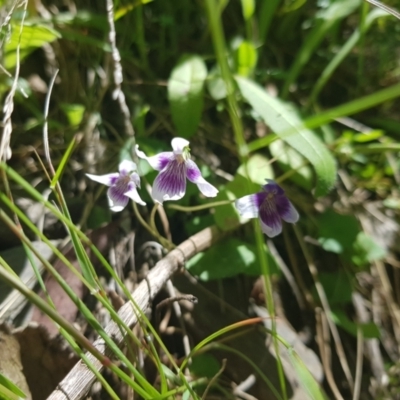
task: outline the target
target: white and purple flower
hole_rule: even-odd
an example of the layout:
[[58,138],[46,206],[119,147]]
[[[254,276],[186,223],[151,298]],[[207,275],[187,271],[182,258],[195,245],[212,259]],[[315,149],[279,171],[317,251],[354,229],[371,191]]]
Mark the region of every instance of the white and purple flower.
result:
[[245,196],[236,200],[235,205],[240,215],[245,218],[254,218],[259,217],[262,230],[267,236],[274,237],[282,232],[282,220],[291,223],[296,223],[299,218],[299,214],[292,204],[286,196],[284,191],[275,181],[267,179],[267,184],[262,187],[262,191],[251,195]]
[[135,172],[137,168],[135,163],[128,160],[124,160],[119,165],[119,172],[102,175],[85,174],[91,179],[110,187],[107,192],[110,209],[115,212],[122,211],[128,203],[129,199],[131,199],[137,203],[145,206],[145,204],[140,197],[137,191],[138,186],[140,188],[140,176]]
[[173,152],[164,152],[148,158],[136,145],[136,152],[139,157],[147,160],[154,169],[160,171],[153,184],[152,192],[152,196],[155,201],[161,204],[165,201],[170,200],[179,200],[184,196],[186,189],[186,178],[197,185],[201,193],[207,197],[215,197],[219,191],[203,178],[200,171],[195,162],[190,159],[190,154],[189,143],[186,139],[180,138],[174,138],[171,143]]

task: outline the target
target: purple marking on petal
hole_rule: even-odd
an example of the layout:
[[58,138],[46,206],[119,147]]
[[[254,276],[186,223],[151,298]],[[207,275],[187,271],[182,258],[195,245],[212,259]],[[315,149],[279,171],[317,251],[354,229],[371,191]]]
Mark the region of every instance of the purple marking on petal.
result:
[[191,182],[196,183],[199,178],[202,177],[201,173],[198,167],[195,162],[191,160],[187,160],[186,163],[187,170],[186,173],[187,177]]
[[268,179],[266,180],[267,184],[262,187],[263,189],[266,193],[270,193],[281,196],[282,194],[283,196],[285,192],[284,191],[274,180]]
[[260,207],[259,212],[259,216],[262,223],[263,232],[267,234],[267,235],[271,237],[275,236],[280,233],[282,229],[282,225],[281,218],[278,212],[276,203],[274,195],[268,194],[265,198]]
[[108,189],[107,193],[111,210],[116,212],[121,211],[128,203],[129,199],[126,195],[125,197],[124,191],[121,191],[121,187],[119,186],[113,186]]
[[288,200],[286,196],[276,196],[276,202],[277,210],[281,218],[287,222],[291,223],[295,223],[299,220],[299,215],[297,211],[289,200]]
[[168,163],[172,161],[174,157],[172,157],[170,152],[163,152],[165,153],[160,153],[158,156],[158,166],[157,170],[163,170],[168,164]]
[[261,228],[263,233],[272,238],[278,235],[282,232],[282,224],[281,220],[275,222],[277,223],[271,226],[270,226],[264,223],[264,222],[261,218],[261,214],[260,217],[260,222]]
[[110,186],[114,186],[117,182],[119,178],[119,176],[114,176],[110,178]]
[[155,200],[162,204],[166,200],[177,200],[183,197],[186,190],[186,167],[185,163],[178,162],[177,160],[171,160],[168,164],[158,175],[155,180],[153,184],[152,196],[154,200]]

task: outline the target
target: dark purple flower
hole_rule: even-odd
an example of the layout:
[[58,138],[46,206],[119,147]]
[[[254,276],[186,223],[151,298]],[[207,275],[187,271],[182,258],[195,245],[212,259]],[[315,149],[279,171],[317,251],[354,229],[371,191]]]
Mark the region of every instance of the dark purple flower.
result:
[[113,173],[97,176],[99,175],[86,174],[90,179],[103,184],[109,186],[107,193],[110,209],[116,212],[122,211],[125,206],[127,205],[130,198],[138,204],[145,205],[145,204],[140,197],[137,191],[137,187],[140,187],[140,177],[136,172],[136,165],[133,161],[125,160],[119,164],[119,173]]
[[267,236],[274,237],[281,233],[282,229],[282,220],[291,223],[296,223],[299,218],[299,214],[292,204],[287,198],[283,189],[274,181],[268,179],[266,185],[262,186],[262,191],[258,193],[246,196],[236,200],[235,205],[240,215],[245,218],[254,218],[259,217],[262,230]]
[[202,194],[208,197],[215,197],[219,191],[215,187],[210,184],[203,178],[199,169],[195,163],[190,158],[189,142],[185,139],[181,138],[174,138],[171,143],[173,152],[164,152],[148,158],[136,145],[136,152],[139,157],[147,160],[154,169],[160,171],[153,184],[152,192],[152,196],[155,201],[161,204],[165,201],[170,200],[176,200],[180,199],[184,196],[186,189],[186,178],[197,185]]

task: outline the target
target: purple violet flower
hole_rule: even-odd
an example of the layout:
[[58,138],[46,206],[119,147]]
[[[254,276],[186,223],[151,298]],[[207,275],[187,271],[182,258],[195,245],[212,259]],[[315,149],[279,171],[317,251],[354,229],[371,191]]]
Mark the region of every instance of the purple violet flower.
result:
[[136,145],[136,152],[139,157],[147,160],[154,169],[160,171],[153,183],[152,194],[154,201],[163,204],[164,201],[181,199],[184,195],[186,190],[186,178],[197,185],[201,193],[207,197],[215,197],[219,191],[203,178],[200,171],[195,162],[191,161],[190,154],[189,143],[186,139],[180,138],[174,138],[171,143],[173,152],[164,152],[148,158]]
[[254,218],[259,217],[262,230],[267,236],[274,237],[282,232],[282,220],[291,223],[296,223],[299,218],[299,214],[292,204],[286,196],[284,191],[275,181],[267,179],[267,184],[262,187],[262,191],[251,195],[245,196],[236,200],[235,205],[240,215],[245,218]]
[[107,192],[110,209],[115,212],[122,211],[128,203],[129,199],[130,198],[138,204],[145,205],[145,204],[140,197],[137,191],[138,186],[140,188],[140,176],[135,172],[137,168],[134,162],[127,160],[123,160],[119,165],[119,172],[102,175],[85,174],[91,179],[110,187]]

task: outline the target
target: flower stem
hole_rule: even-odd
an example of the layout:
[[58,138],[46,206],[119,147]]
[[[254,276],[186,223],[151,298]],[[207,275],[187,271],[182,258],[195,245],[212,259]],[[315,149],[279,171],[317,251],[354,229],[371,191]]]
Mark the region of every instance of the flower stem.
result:
[[173,204],[168,205],[169,210],[170,209],[174,209],[180,211],[187,212],[191,212],[198,211],[211,208],[226,205],[231,204],[237,199],[232,199],[234,200],[225,200],[213,202],[197,206],[189,206],[189,207]]

